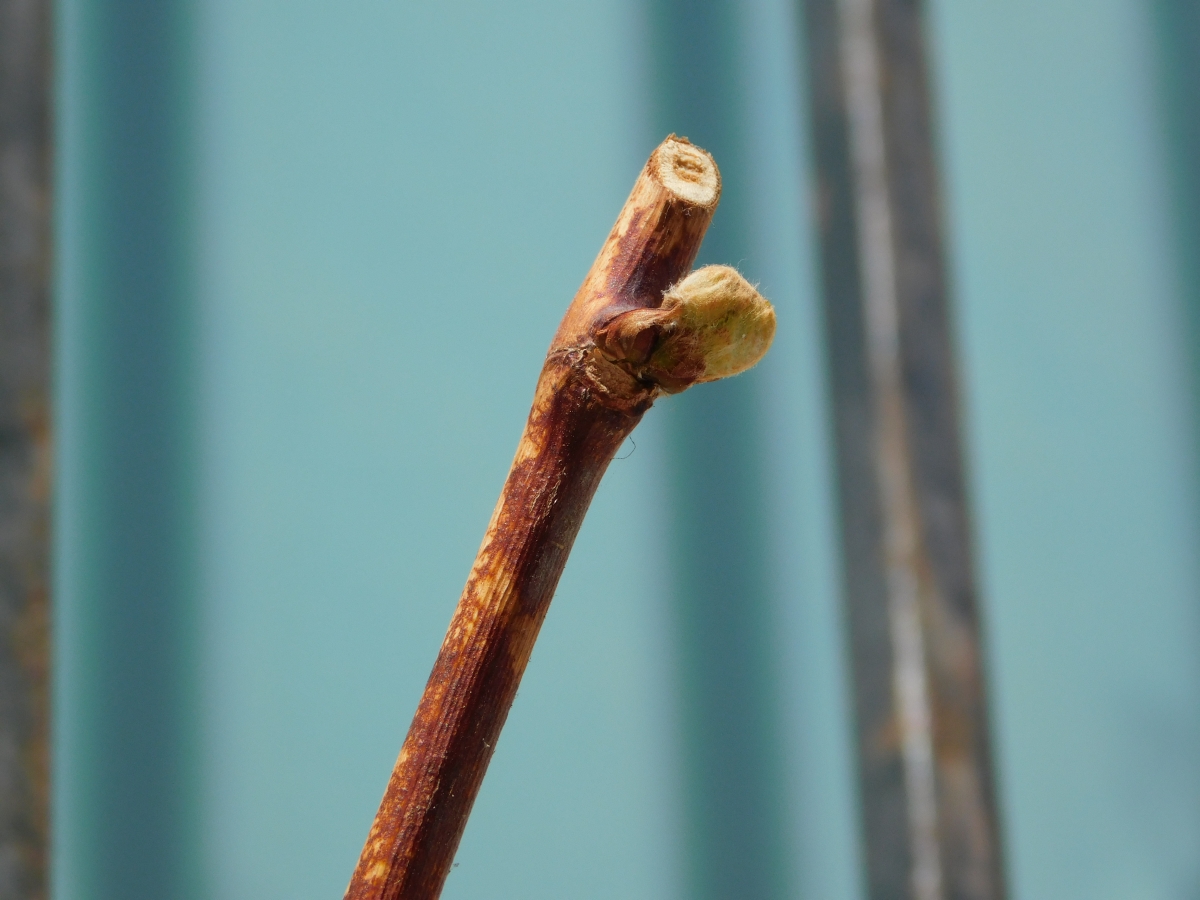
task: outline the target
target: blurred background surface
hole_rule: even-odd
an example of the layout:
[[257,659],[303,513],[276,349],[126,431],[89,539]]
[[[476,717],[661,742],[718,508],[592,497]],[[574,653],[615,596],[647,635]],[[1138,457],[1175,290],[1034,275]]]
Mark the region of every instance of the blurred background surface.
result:
[[[683,4],[666,0],[421,4],[198,0],[61,0],[57,9],[57,431],[54,887],[57,898],[318,898],[343,891],[504,477],[549,339],[649,152],[671,130],[715,152],[726,188],[703,260],[734,263],[777,304],[780,332],[770,358],[749,376],[659,403],[609,472],[580,535],[458,854],[444,897],[721,897],[713,878],[745,876],[750,896],[851,900],[862,896],[826,379],[815,257],[802,17],[786,0]],[[1200,12],[1182,0],[1049,0],[995,4],[934,1],[927,9],[1001,800],[1012,895],[1021,899],[1200,898],[1200,599],[1197,425]],[[746,686],[738,704],[713,696],[721,672]],[[725,538],[712,521],[727,513],[739,526]]]

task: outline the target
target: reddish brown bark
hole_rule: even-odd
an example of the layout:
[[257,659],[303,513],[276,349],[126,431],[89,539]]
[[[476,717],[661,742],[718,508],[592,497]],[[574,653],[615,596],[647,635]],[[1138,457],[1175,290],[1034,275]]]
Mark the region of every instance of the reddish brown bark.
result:
[[[533,406],[511,470],[349,886],[346,900],[434,900],[440,893],[472,805],[573,542],[599,481],[617,450],[661,391],[661,384],[639,367],[664,337],[651,322],[644,333],[623,331],[620,352],[597,348],[597,338],[618,315],[661,305],[664,292],[689,272],[720,195],[719,175],[709,155],[672,136],[651,155],[599,256],[567,312],[552,343],[537,386]],[[664,373],[674,391],[689,383],[689,372]]]

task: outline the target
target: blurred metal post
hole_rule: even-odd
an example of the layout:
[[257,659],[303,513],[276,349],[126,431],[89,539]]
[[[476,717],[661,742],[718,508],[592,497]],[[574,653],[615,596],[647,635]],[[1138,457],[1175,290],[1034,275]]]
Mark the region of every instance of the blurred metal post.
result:
[[[1200,324],[1200,255],[1195,251],[1200,242],[1200,4],[1192,0],[1155,0],[1152,6],[1157,41],[1158,85],[1167,154],[1169,186],[1168,197],[1173,220],[1175,267],[1188,331],[1187,344],[1192,351],[1190,358],[1193,396],[1200,399]],[[1193,415],[1194,428],[1200,428],[1200,416]],[[1200,433],[1193,438],[1200,444]]]
[[853,660],[860,784],[868,889],[870,900],[1000,900],[1005,893],[989,744],[983,665],[958,419],[956,382],[942,244],[938,186],[920,4],[914,0],[806,0],[809,69],[825,311],[838,459],[845,597]]
[[49,405],[51,234],[51,3],[47,0],[0,0],[0,897],[22,900],[47,897],[49,669],[50,409]]
[[[683,792],[683,895],[694,900],[781,900],[792,895],[786,827],[785,773],[772,636],[776,609],[769,574],[769,531],[762,417],[764,371],[760,369],[661,404],[668,437],[674,653],[679,674],[680,764]],[[656,97],[654,142],[671,132],[686,136],[713,154],[722,172],[722,199],[696,264],[734,260],[753,282],[762,257],[753,245],[752,160],[740,119],[746,106],[739,41],[743,15],[736,0],[654,0],[649,4]]]

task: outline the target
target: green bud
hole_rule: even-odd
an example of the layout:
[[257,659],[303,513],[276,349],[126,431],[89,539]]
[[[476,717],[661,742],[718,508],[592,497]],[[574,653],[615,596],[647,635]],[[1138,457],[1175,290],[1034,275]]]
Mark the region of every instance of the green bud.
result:
[[716,265],[697,270],[665,293],[661,307],[633,310],[616,317],[597,332],[596,343],[601,352],[640,380],[653,382],[668,393],[678,393],[694,384],[735,375],[755,365],[768,351],[775,332],[775,313],[770,303],[732,267]]

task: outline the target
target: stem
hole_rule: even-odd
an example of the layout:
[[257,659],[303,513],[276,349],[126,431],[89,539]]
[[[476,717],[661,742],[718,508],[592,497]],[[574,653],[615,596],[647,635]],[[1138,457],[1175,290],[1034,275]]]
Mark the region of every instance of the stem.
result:
[[[641,365],[671,337],[657,321],[623,335],[620,351],[601,351],[596,337],[619,316],[661,306],[665,292],[690,270],[719,198],[721,179],[709,154],[672,135],[651,155],[601,252],[567,312],[552,343],[537,386],[533,406],[508,477],[349,886],[346,900],[434,900],[440,893],[481,782],[569,552],[597,486],[612,457],[659,394],[664,381]],[[685,359],[678,371],[664,373],[673,391],[702,378]]]

